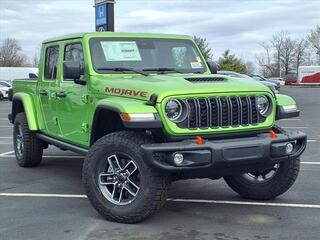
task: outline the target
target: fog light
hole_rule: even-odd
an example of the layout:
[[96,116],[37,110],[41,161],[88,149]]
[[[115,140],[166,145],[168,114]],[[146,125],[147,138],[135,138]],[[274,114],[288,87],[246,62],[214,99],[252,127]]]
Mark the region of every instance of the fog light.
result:
[[182,163],[184,159],[183,154],[177,153],[175,155],[174,153],[174,158],[173,159],[175,164],[178,165],[182,164]]
[[286,146],[286,154],[291,154],[293,150],[293,148],[294,148],[292,143],[288,143]]

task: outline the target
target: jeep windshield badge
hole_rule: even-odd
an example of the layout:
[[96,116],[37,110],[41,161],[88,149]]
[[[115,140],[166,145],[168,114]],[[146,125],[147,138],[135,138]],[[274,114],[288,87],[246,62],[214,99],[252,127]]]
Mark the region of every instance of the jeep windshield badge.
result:
[[134,90],[118,88],[114,88],[106,87],[105,90],[106,93],[114,94],[123,96],[124,95],[130,96],[134,96],[146,98],[148,94],[148,92],[144,91]]

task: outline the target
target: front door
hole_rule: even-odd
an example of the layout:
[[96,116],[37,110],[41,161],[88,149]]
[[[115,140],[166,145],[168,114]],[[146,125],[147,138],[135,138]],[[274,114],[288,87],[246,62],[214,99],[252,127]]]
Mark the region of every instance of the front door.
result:
[[[57,110],[58,124],[61,137],[69,142],[82,146],[87,146],[89,140],[88,117],[88,108],[87,85],[80,85],[75,83],[73,79],[63,79],[59,84],[59,89],[57,93]],[[70,41],[65,43],[64,50],[64,61],[80,61],[81,71],[82,73],[81,78],[85,78],[84,63],[84,57],[83,50],[81,42],[74,41]]]

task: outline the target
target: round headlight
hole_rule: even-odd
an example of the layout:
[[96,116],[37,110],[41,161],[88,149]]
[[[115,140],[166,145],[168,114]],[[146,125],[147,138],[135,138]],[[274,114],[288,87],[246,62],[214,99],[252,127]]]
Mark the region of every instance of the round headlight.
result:
[[166,103],[165,110],[166,113],[168,118],[172,121],[177,121],[180,117],[182,114],[182,106],[180,101],[175,99],[171,100],[170,100]]
[[258,111],[261,115],[265,117],[269,109],[269,105],[270,105],[268,98],[265,96],[260,96],[258,97],[257,98],[256,103]]

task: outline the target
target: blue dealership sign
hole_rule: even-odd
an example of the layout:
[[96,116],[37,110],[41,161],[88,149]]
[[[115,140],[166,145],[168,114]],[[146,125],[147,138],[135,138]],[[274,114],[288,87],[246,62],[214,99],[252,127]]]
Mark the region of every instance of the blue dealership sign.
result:
[[95,8],[96,22],[96,26],[98,27],[103,26],[107,24],[107,3],[103,3],[105,4],[97,5]]

